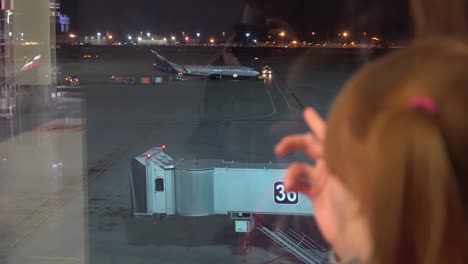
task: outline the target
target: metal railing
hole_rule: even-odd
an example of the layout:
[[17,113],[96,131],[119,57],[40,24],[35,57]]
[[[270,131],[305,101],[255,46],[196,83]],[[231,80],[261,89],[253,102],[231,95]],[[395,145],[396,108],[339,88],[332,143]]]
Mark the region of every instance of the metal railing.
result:
[[262,226],[257,228],[267,236],[277,243],[281,247],[304,263],[311,264],[325,264],[328,260],[328,254],[325,248],[304,234],[301,235],[294,231],[290,229],[289,230],[288,234],[277,228],[275,231],[273,231],[266,227]]

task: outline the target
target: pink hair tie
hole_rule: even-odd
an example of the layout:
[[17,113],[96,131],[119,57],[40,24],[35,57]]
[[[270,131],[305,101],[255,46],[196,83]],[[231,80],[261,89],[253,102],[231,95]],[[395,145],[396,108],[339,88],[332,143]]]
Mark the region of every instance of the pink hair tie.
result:
[[432,117],[438,114],[438,106],[431,97],[425,96],[418,96],[411,98],[408,102],[408,107],[411,109],[418,109],[423,111],[427,115]]

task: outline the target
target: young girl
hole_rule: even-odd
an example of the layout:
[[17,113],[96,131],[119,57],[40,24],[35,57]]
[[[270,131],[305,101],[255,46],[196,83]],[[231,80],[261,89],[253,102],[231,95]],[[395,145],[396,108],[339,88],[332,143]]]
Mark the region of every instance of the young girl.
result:
[[303,151],[315,161],[315,165],[292,164],[285,176],[285,184],[288,190],[301,192],[310,198],[314,207],[315,217],[323,235],[334,249],[333,261],[386,264],[395,263],[428,264],[443,263],[457,264],[468,263],[468,75],[468,47],[464,42],[453,39],[420,41],[406,49],[394,53],[365,67],[345,87],[332,107],[327,126],[312,108],[305,111],[304,116],[313,133],[286,137],[275,149],[277,155],[282,156],[294,151]]

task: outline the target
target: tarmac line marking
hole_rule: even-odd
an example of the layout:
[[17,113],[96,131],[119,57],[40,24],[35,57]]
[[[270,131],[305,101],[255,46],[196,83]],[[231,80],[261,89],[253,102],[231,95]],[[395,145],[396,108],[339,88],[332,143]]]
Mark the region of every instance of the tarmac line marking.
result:
[[295,108],[291,106],[284,93],[280,87],[276,79],[276,78],[280,79],[278,78],[280,77],[275,77],[274,80],[275,83],[282,96],[289,108],[295,112],[296,113],[299,111]]
[[78,194],[82,192],[91,182],[99,176],[111,165],[134,147],[145,139],[149,134],[148,133],[141,137],[135,142],[131,144],[127,148],[120,152],[115,155],[114,156],[100,171],[96,173],[93,177],[89,178],[87,182],[73,191],[72,191],[70,195],[64,198],[58,205],[51,209],[47,215],[35,224],[27,231],[17,237],[14,241],[10,243],[9,247],[11,248],[15,247],[36,230],[57,212],[57,210],[63,207],[66,203],[72,199]]

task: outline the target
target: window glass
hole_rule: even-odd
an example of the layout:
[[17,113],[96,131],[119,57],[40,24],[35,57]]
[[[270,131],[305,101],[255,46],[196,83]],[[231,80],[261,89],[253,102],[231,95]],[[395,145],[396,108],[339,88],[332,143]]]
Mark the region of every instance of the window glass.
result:
[[308,132],[301,115],[305,106],[312,106],[325,118],[334,98],[348,78],[361,66],[393,50],[405,47],[409,34],[407,2],[403,1],[354,1],[198,0],[160,1],[88,0],[72,1],[50,0],[2,0],[0,32],[0,263],[326,263],[329,249],[315,222],[313,205],[304,196],[285,192],[283,177],[286,168],[293,161],[310,161],[301,153],[278,159],[272,149],[287,134]]

